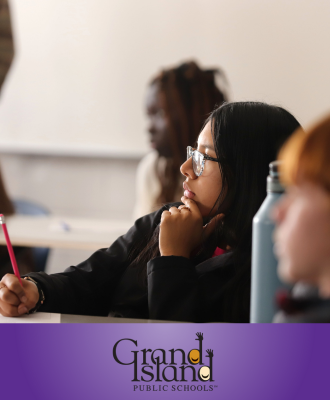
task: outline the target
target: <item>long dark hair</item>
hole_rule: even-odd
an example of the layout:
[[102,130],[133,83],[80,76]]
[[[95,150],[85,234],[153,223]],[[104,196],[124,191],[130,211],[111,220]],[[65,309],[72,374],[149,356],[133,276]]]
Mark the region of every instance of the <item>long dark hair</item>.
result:
[[[224,185],[227,189],[226,203],[230,205],[216,232],[217,239],[230,246],[233,252],[235,275],[234,279],[230,280],[223,289],[226,302],[223,309],[226,320],[231,321],[248,320],[249,312],[250,282],[252,235],[252,220],[266,196],[266,180],[269,173],[269,163],[277,158],[277,154],[282,145],[286,140],[301,124],[287,111],[280,107],[257,102],[237,102],[225,104],[213,111],[206,122],[211,121],[214,144]],[[218,213],[222,212],[224,202],[218,201]]]
[[[221,234],[222,238],[231,248],[241,252],[251,250],[251,239],[252,219],[258,210],[266,195],[266,179],[269,172],[269,163],[277,158],[277,154],[282,145],[286,140],[300,125],[296,119],[287,111],[280,107],[258,102],[234,102],[225,104],[213,111],[205,123],[211,121],[213,139],[222,177],[223,187],[227,187],[229,207],[222,224]],[[222,212],[223,202],[218,202],[218,212]]]
[[[196,256],[201,259],[210,257],[216,246],[223,243],[232,249],[235,275],[223,288],[223,310],[224,320],[240,322],[248,321],[249,311],[249,298],[251,259],[252,221],[266,195],[266,181],[269,169],[269,163],[276,159],[277,153],[284,142],[300,125],[296,119],[287,111],[280,107],[257,102],[235,102],[222,105],[213,111],[205,123],[211,122],[214,146],[217,156],[222,177],[223,187],[215,206],[220,214],[226,204],[225,218],[218,225],[216,231]],[[141,267],[141,276],[145,277],[146,264],[151,259],[159,255],[158,241],[159,225],[150,237],[146,240],[136,253],[132,264]],[[223,201],[223,192],[226,188],[227,195]]]
[[179,169],[181,164],[185,161],[186,153],[186,147],[195,142],[206,118],[213,109],[228,100],[226,92],[220,89],[216,84],[216,77],[221,76],[225,82],[226,80],[223,70],[218,69],[201,69],[195,61],[187,61],[173,68],[165,69],[152,80],[150,84],[156,84],[158,85],[165,112],[168,119],[170,140],[172,153],[172,157],[171,162],[168,162],[165,170],[162,176],[158,176],[161,184],[161,191],[157,203],[162,204],[174,201],[175,193],[177,189],[178,180],[180,176]]

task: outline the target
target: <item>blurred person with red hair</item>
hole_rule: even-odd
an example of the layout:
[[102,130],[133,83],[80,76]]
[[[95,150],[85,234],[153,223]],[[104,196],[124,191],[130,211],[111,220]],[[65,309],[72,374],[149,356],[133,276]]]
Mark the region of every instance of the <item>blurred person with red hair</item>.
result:
[[294,283],[298,282],[293,288],[290,294],[284,292],[278,293],[277,300],[282,311],[275,316],[275,322],[330,322],[330,115],[305,132],[301,129],[297,130],[282,148],[278,160],[282,160],[281,169],[281,178],[287,189],[287,193],[280,201],[274,209],[274,218],[277,224],[275,235],[275,251],[279,258],[278,274],[285,281]]

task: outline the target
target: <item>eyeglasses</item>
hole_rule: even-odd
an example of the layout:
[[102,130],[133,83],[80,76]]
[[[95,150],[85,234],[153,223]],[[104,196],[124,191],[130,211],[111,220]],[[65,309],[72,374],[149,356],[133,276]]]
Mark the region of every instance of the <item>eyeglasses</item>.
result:
[[193,170],[196,176],[198,177],[202,175],[204,169],[205,161],[205,160],[216,161],[214,162],[219,162],[219,160],[211,157],[198,151],[190,146],[188,146],[187,149],[187,160],[192,157],[192,162]]

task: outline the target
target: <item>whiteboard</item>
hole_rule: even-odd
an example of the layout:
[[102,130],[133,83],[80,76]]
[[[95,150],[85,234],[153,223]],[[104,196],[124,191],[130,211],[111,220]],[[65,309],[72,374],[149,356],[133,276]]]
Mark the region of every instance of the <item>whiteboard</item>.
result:
[[168,66],[193,58],[206,67],[220,66],[226,71],[231,87],[232,100],[260,100],[282,105],[290,110],[304,124],[329,109],[330,81],[327,74],[330,69],[330,54],[327,48],[330,38],[328,23],[330,12],[330,2],[318,0],[248,0],[32,0],[11,0],[16,48],[16,57],[0,98],[0,149],[13,149],[38,148],[45,152],[49,149],[70,149],[83,152],[93,148],[95,152],[107,149],[112,153],[144,154],[148,147],[143,101],[147,83],[162,66]]

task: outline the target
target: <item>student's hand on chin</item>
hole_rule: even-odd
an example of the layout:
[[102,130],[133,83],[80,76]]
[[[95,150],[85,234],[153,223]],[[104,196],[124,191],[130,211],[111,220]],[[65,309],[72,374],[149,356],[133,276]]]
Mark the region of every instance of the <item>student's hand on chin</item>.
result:
[[38,290],[36,286],[33,282],[26,280],[22,280],[23,288],[21,285],[17,277],[13,274],[6,274],[0,282],[0,312],[3,316],[8,317],[14,317],[19,316],[25,314],[30,310],[34,308],[37,303],[39,299],[39,295]]
[[214,231],[217,221],[223,218],[225,214],[220,214],[213,218],[208,225],[203,226],[203,219],[201,214],[197,205],[193,200],[183,196],[181,199],[184,204],[178,208],[173,207],[168,211],[162,212],[159,239],[159,245],[161,256],[171,256],[171,255],[189,258],[193,250],[201,245],[210,235]]

